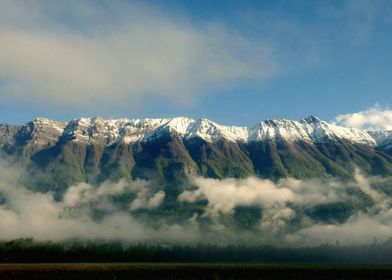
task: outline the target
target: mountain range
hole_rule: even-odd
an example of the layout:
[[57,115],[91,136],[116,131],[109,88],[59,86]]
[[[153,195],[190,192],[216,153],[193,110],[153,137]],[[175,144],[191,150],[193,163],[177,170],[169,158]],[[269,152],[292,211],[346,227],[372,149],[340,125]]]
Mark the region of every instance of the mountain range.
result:
[[189,118],[105,120],[101,118],[79,118],[66,122],[38,118],[23,125],[0,124],[0,213],[6,229],[0,237],[31,236],[42,238],[107,238],[107,232],[114,233],[109,237],[124,240],[189,240],[207,242],[280,242],[317,244],[322,241],[371,242],[375,236],[386,241],[392,233],[392,131],[369,131],[339,126],[311,116],[298,121],[286,120],[267,120],[250,127],[224,126],[206,119],[194,120]]
[[172,185],[181,184],[190,174],[210,178],[242,178],[253,176],[275,180],[292,176],[299,179],[336,177],[350,179],[355,168],[359,168],[364,174],[385,176],[392,175],[392,131],[369,131],[344,127],[321,120],[313,115],[298,121],[281,119],[263,121],[251,127],[225,126],[206,119],[196,120],[184,117],[155,119],[127,119],[105,120],[99,117],[91,118],[78,118],[67,122],[38,118],[23,125],[0,124],[0,152],[2,157],[9,162],[22,166],[26,171],[27,184],[31,187],[43,191],[64,192],[68,186],[78,182],[96,183],[123,178],[130,180],[137,178],[157,181],[163,184]]

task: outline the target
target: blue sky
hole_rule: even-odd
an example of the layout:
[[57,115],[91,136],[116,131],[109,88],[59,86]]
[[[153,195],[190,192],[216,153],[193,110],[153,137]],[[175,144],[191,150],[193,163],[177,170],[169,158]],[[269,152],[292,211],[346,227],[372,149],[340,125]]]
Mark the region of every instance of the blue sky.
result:
[[76,117],[101,115],[106,118],[130,118],[187,116],[197,118],[205,117],[224,124],[247,125],[269,118],[284,118],[297,119],[313,114],[332,121],[337,115],[362,112],[378,104],[379,111],[389,111],[392,101],[392,51],[392,2],[387,0],[315,1],[180,1],[171,0],[143,1],[5,1],[0,1],[0,122],[22,123],[39,116],[68,120]]

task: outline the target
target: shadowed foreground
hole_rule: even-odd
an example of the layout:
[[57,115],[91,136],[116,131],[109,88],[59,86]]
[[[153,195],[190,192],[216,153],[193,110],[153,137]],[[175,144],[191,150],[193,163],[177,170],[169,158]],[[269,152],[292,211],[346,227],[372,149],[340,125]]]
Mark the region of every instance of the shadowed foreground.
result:
[[271,264],[267,265],[253,264],[150,264],[100,263],[79,263],[75,264],[0,264],[0,279],[115,279],[392,279],[392,266],[341,266],[319,265],[285,265]]

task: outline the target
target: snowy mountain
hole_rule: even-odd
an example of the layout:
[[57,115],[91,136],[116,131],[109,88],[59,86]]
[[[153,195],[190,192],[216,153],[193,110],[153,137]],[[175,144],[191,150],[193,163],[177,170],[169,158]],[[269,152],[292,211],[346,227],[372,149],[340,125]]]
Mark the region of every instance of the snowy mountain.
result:
[[[216,123],[207,119],[196,120],[183,117],[155,119],[119,119],[105,120],[99,117],[91,118],[78,118],[66,123],[42,118],[38,118],[23,126],[12,126],[0,123],[0,143],[4,144],[11,141],[12,136],[18,133],[26,136],[26,140],[37,144],[41,141],[50,143],[57,139],[64,141],[76,141],[88,143],[101,142],[110,145],[118,141],[126,143],[133,143],[149,140],[167,132],[177,135],[184,139],[196,137],[209,142],[215,142],[221,139],[234,142],[242,142],[263,141],[267,140],[306,141],[312,143],[323,143],[327,141],[348,141],[352,143],[364,144],[372,146],[382,146],[392,142],[392,131],[368,131],[352,128],[347,128],[323,121],[316,117],[311,116],[298,121],[281,119],[275,120],[267,120],[251,127],[227,126]],[[15,130],[13,135],[11,128]]]
[[250,127],[225,126],[206,119],[195,120],[190,118],[134,119],[125,119],[105,120],[99,117],[91,118],[80,118],[67,122],[55,121],[43,118],[38,118],[24,125],[0,124],[0,149],[2,158],[25,167],[29,172],[29,183],[47,190],[62,191],[75,182],[96,182],[123,177],[128,179],[141,178],[146,179],[157,178],[164,184],[179,182],[189,174],[195,174],[207,177],[217,178],[257,176],[274,179],[286,177],[307,178],[335,176],[348,178],[353,175],[353,170],[358,167],[366,174],[385,175],[392,175],[392,131],[371,131],[342,127],[311,116],[298,121],[281,119],[275,120],[267,120]]

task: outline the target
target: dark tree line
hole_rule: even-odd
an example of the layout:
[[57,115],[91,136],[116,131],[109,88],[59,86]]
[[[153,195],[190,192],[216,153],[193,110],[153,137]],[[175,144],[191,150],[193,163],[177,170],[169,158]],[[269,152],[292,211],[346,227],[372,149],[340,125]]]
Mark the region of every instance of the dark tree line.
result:
[[9,241],[0,242],[0,262],[4,263],[27,262],[125,262],[212,262],[239,263],[319,263],[368,264],[392,264],[392,247],[388,244],[377,244],[362,246],[343,246],[323,244],[317,247],[291,248],[280,248],[269,246],[231,245],[223,246],[199,244],[191,245],[160,245],[138,244],[126,244],[119,242],[70,242],[66,243],[40,242],[34,241],[31,237]]

